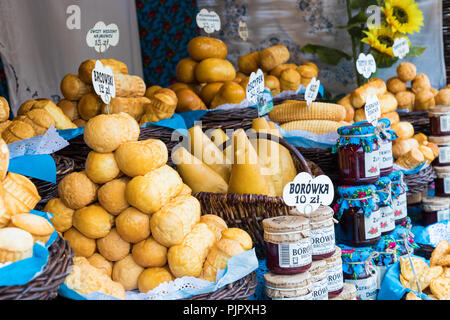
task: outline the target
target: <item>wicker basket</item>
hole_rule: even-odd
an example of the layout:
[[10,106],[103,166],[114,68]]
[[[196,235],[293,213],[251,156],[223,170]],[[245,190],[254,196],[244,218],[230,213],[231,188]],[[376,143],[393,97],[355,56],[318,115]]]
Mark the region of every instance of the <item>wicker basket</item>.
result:
[[56,178],[56,184],[49,182],[37,179],[32,178],[31,180],[36,186],[39,193],[42,198],[40,202],[36,205],[36,210],[42,210],[46,203],[51,199],[58,197],[57,190],[57,186],[64,176],[74,171],[75,167],[75,161],[69,158],[53,154],[52,156],[54,159],[56,166],[57,173]]
[[416,193],[420,193],[424,191],[428,186],[436,177],[436,173],[431,165],[424,169],[423,169],[416,174],[406,175],[404,176],[404,180],[408,187],[407,197]]
[[[282,215],[287,215],[290,209],[284,202],[281,197],[271,197],[263,195],[246,194],[242,195],[238,194],[223,194],[202,192],[193,195],[200,201],[203,214],[214,214],[224,219],[230,227],[238,227],[248,232],[251,236],[254,242],[258,256],[263,256],[263,251],[262,249],[264,245],[262,220]],[[299,151],[283,139],[279,139],[279,143],[288,149],[291,153],[295,165],[298,172],[304,171],[312,175],[312,172],[320,173],[320,169],[314,167],[312,171],[310,166]],[[272,141],[278,138],[268,134],[266,135],[256,134],[257,138],[265,138]],[[231,139],[224,143],[229,144]]]
[[258,283],[256,273],[252,271],[252,273],[243,278],[225,286],[215,292],[194,296],[185,300],[246,300],[253,295],[256,289]]
[[72,259],[73,255],[73,251],[70,247],[67,241],[60,237],[49,247],[49,260],[42,273],[37,277],[25,285],[20,285],[0,287],[0,300],[48,300],[56,298],[59,286],[64,282],[65,278],[70,272],[69,268],[73,263]]
[[416,111],[412,112],[399,112],[400,120],[400,121],[404,121],[409,122],[413,125],[415,133],[423,133],[427,135],[427,136],[430,135],[430,120],[427,111]]

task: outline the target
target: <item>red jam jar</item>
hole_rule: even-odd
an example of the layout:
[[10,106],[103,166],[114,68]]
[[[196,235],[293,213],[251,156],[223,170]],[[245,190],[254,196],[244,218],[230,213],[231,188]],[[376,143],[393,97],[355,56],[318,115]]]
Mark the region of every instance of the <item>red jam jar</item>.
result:
[[406,222],[408,218],[407,213],[407,186],[404,182],[403,178],[404,176],[402,172],[395,169],[389,176],[391,180],[391,189],[392,207],[393,205],[395,224],[397,225],[402,224]]
[[343,290],[344,283],[343,282],[342,260],[341,257],[341,249],[338,247],[336,247],[335,252],[332,256],[326,259],[325,260],[327,264],[327,268],[328,290],[328,298],[330,299],[339,295]]
[[340,137],[333,149],[333,153],[338,152],[339,173],[340,183],[348,185],[357,185],[372,184],[380,178],[380,168],[379,164],[380,152],[380,148],[374,127],[368,123],[359,123],[355,125],[342,127],[338,129]]
[[312,261],[311,242],[311,233],[308,219],[301,216],[281,216],[263,220],[264,235],[266,254],[266,263],[269,270],[273,273],[285,275],[289,275],[301,273],[307,271],[311,266]]
[[427,111],[430,119],[431,129],[431,134],[434,136],[443,136],[450,135],[450,106],[436,106],[432,107]]
[[[327,206],[321,206],[309,215],[311,234],[312,256],[312,260],[321,260],[327,258],[331,256],[335,253],[335,234],[333,218],[334,213],[333,209]],[[299,215],[304,216],[295,209],[290,211],[290,215]]]
[[435,184],[435,195],[439,197],[450,197],[450,167],[439,167],[435,166],[434,168],[436,173],[437,178],[434,180]]
[[380,226],[381,236],[386,235],[392,232],[395,228],[394,210],[392,205],[391,192],[391,180],[387,177],[381,177],[375,184],[377,189],[378,199],[379,197],[378,205],[380,209]]
[[393,170],[393,160],[392,145],[392,141],[398,138],[397,134],[392,130],[390,128],[391,124],[389,119],[380,119],[377,126],[379,133],[380,157],[379,156],[380,175],[381,177],[388,176]]
[[335,207],[335,212],[339,222],[336,231],[336,237],[339,242],[354,247],[363,247],[377,244],[381,237],[380,222],[380,210],[377,203],[378,197],[375,185],[368,185],[366,186],[344,186],[338,187],[339,198]]
[[450,219],[450,199],[446,198],[438,197],[427,197],[423,199],[422,206],[423,213],[422,218],[422,223],[425,227],[429,225]]
[[450,166],[450,136],[429,136],[429,141],[438,145],[439,149],[439,156],[433,161],[433,165],[439,167]]

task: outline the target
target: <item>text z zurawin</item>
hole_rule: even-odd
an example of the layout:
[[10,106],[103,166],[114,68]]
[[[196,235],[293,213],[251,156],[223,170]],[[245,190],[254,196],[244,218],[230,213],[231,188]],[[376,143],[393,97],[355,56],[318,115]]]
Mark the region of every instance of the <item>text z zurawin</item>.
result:
[[222,313],[226,312],[228,316],[229,315],[234,317],[244,315],[264,315],[267,313],[265,305],[236,305],[232,304],[227,306],[227,309],[216,307],[208,307],[206,306],[200,307],[192,305],[184,307],[183,314],[186,315],[204,315],[209,316],[213,319],[218,313]]

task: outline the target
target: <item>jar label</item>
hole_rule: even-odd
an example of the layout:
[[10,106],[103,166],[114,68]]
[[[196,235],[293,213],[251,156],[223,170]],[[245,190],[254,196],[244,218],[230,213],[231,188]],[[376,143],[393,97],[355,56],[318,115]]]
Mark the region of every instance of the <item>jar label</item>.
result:
[[308,265],[312,262],[311,247],[311,242],[310,238],[306,238],[296,243],[290,244],[279,244],[279,266],[282,268],[295,268],[304,266]]
[[327,270],[328,293],[329,292],[334,292],[339,290],[343,288],[343,277],[342,264],[340,263]]
[[437,222],[445,221],[446,220],[450,219],[450,209],[445,210],[439,211],[437,213]]
[[325,277],[321,280],[313,283],[312,301],[313,300],[328,300],[328,282],[327,277]]
[[380,221],[380,225],[381,233],[388,232],[389,232],[395,229],[394,209],[389,206],[385,206],[380,208],[380,215],[381,213]]
[[351,280],[345,280],[346,283],[354,284],[356,288],[357,292],[357,300],[375,300],[377,295],[377,277],[375,276],[371,276],[365,279]]
[[392,142],[390,140],[389,142],[383,143],[381,144],[380,153],[380,159],[379,163],[380,169],[384,169],[389,168],[393,166],[393,165]]
[[366,240],[376,238],[381,236],[380,221],[380,210],[376,210],[378,211],[373,211],[370,216],[370,217],[365,216],[364,218],[365,226],[365,236]]
[[312,249],[312,255],[318,255],[327,254],[335,250],[335,238],[334,225],[328,227],[319,229],[311,229]]
[[383,265],[381,266],[376,266],[377,274],[377,289],[380,289],[382,281],[386,272],[387,268],[387,267]]
[[395,220],[399,220],[405,218],[407,215],[407,198],[406,193],[402,193],[397,199],[393,199],[393,203],[394,215]]
[[439,146],[439,162],[442,164],[446,163],[450,163],[450,147],[445,147]]
[[441,132],[449,132],[450,130],[450,116],[440,116],[440,126]]
[[379,150],[377,150],[370,153],[366,152],[365,155],[365,177],[370,177],[379,176],[380,174],[380,167],[379,163],[380,159],[380,155]]
[[443,181],[444,189],[444,193],[446,194],[450,194],[450,178],[444,178]]

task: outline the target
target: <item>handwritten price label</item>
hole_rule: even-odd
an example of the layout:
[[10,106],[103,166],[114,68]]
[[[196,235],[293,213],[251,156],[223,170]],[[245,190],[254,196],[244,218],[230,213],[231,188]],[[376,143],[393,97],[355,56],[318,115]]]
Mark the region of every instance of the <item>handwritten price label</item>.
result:
[[108,66],[104,67],[98,59],[92,72],[92,79],[93,87],[97,95],[99,95],[105,104],[109,105],[112,97],[113,99],[116,95],[114,77],[112,69]]
[[402,59],[406,57],[410,50],[409,48],[409,44],[406,38],[402,37],[403,38],[396,38],[394,41],[393,48],[393,52],[394,56],[400,58],[398,59]]
[[119,30],[116,24],[105,25],[104,21],[98,21],[92,29],[89,30],[86,36],[86,41],[88,46],[94,48],[97,52],[102,53],[109,49],[110,46],[116,46],[119,41]]
[[334,196],[334,187],[332,181],[328,176],[322,175],[315,178],[305,172],[301,172],[294,178],[293,182],[288,183],[283,190],[283,199],[287,206],[295,206],[299,212],[308,215],[318,209],[320,205],[329,205],[332,203]]
[[305,99],[307,102],[307,106],[310,107],[311,103],[316,100],[319,91],[320,85],[320,80],[316,80],[316,79],[314,76],[308,85],[305,92]]
[[378,122],[378,120],[381,116],[381,106],[378,97],[375,95],[369,95],[367,98],[365,106],[365,113],[367,121],[370,123],[374,126],[376,126]]
[[246,94],[247,100],[253,104],[253,105],[257,105],[259,97],[263,94],[264,90],[264,75],[261,69],[258,69],[256,73],[254,72],[251,73],[248,84],[246,90]]
[[374,58],[372,54],[365,55],[364,53],[360,53],[359,57],[358,57],[356,65],[357,65],[357,70],[359,74],[363,75],[364,78],[369,79],[372,74],[376,72],[376,63]]
[[219,31],[221,27],[221,23],[220,18],[217,13],[213,11],[209,11],[206,9],[201,9],[199,13],[197,14],[196,18],[197,26],[201,29],[202,29],[207,33],[209,34],[214,32],[215,31]]

